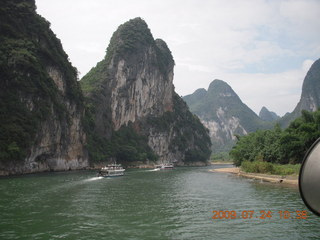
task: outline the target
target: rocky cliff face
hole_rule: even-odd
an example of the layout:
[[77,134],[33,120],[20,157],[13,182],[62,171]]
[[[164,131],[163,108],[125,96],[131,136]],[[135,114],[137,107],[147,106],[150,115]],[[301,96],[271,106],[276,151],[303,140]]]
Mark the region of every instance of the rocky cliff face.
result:
[[280,122],[281,126],[286,127],[290,124],[290,122],[297,118],[301,116],[301,111],[304,110],[315,112],[320,106],[320,59],[318,59],[318,60],[314,62],[307,73],[303,83],[301,97],[299,102],[292,113],[287,114],[282,118]]
[[146,136],[148,136],[148,143],[149,145],[159,157],[160,162],[171,161],[178,165],[194,165],[196,161],[202,163],[207,161],[210,155],[210,149],[211,143],[208,130],[203,126],[198,118],[190,112],[185,102],[174,92],[173,99],[173,110],[165,112],[162,116],[157,117],[150,115],[145,120],[141,122],[141,126],[146,126],[143,131]]
[[[160,68],[151,63],[157,63],[157,51],[169,51],[163,41],[158,39],[155,44],[146,45],[136,54],[129,54],[120,60],[116,55],[112,56],[110,64],[108,67],[111,73],[111,79],[114,79],[111,84],[112,91],[111,96],[111,110],[112,122],[116,131],[123,125],[127,125],[130,121],[133,122],[149,115],[161,116],[165,111],[172,111],[173,105],[172,97],[173,91],[173,61],[168,64],[166,72],[161,72]],[[169,52],[164,54],[170,54]]]
[[207,92],[205,89],[199,89],[192,94],[188,95],[183,98],[187,103],[190,108],[190,110],[198,116],[203,124],[209,129],[212,145],[213,152],[218,152],[229,151],[233,145],[237,135],[244,135],[255,130],[270,127],[271,125],[262,121],[251,109],[244,104],[228,84],[220,80],[214,80],[210,85]]
[[82,121],[84,110],[81,90],[78,84],[76,69],[72,67],[59,41],[49,27],[49,23],[35,12],[35,2],[31,0],[10,1],[4,0],[0,7],[0,79],[2,87],[0,91],[1,101],[0,105],[1,111],[0,126],[1,130],[0,147],[0,175],[26,173],[57,170],[80,169],[88,166],[87,152],[85,148],[86,136],[83,129]]
[[[201,156],[203,150],[199,149],[194,141],[198,138],[193,136],[199,134],[206,138],[206,131],[197,119],[188,122],[189,113],[186,105],[182,105],[181,100],[174,92],[173,79],[173,72],[174,62],[170,51],[165,42],[159,39],[155,41],[146,23],[140,18],[136,18],[120,26],[113,36],[108,47],[106,57],[81,80],[82,87],[87,97],[87,103],[91,106],[92,118],[94,122],[93,130],[100,138],[100,143],[106,140],[112,140],[114,133],[125,127],[131,128],[135,134],[146,137],[145,142],[157,156],[159,161],[174,161],[182,163],[188,158],[191,162],[191,157],[185,156],[192,151],[196,159],[197,157],[195,152],[199,150]],[[127,142],[123,141],[116,146],[110,147],[115,151],[123,149],[123,145],[132,152],[136,151],[139,156],[145,155],[147,150],[140,150],[127,138]],[[186,131],[192,136],[184,141],[185,149],[174,147],[174,141],[178,142],[185,137]],[[118,155],[117,160],[122,161],[131,161],[124,158],[122,154],[112,153],[104,154],[110,157]],[[192,125],[181,126],[181,129],[176,129],[178,124],[188,123]],[[193,133],[188,130],[195,127],[200,128]],[[148,157],[136,157],[145,161]],[[92,135],[92,142],[97,138]],[[176,109],[178,104],[182,109]],[[199,160],[204,160],[202,155]]]

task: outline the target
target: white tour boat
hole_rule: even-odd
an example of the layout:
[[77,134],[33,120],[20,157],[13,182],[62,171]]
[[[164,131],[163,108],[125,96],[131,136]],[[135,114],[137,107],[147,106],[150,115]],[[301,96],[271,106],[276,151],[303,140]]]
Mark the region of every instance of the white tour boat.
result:
[[123,176],[124,174],[125,169],[120,165],[122,164],[110,164],[106,166],[101,168],[99,172],[98,171],[98,176],[105,177],[110,177]]
[[174,168],[174,165],[171,163],[164,163],[162,164],[154,166],[156,167],[155,170],[169,170]]

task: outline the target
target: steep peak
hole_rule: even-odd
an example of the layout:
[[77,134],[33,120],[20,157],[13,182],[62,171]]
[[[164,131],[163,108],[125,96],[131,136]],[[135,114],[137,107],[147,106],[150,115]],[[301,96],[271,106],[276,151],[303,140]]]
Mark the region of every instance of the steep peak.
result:
[[206,98],[207,92],[204,88],[199,88],[201,89],[197,89],[194,93],[187,95],[183,97],[184,101],[190,106],[192,106],[194,102],[195,103],[198,102],[203,101],[204,98]]
[[285,115],[281,120],[281,126],[286,127],[290,124],[289,123],[298,117],[301,116],[301,111],[303,110],[312,111],[316,111],[320,106],[320,59],[317,59],[312,65],[306,75],[303,82],[301,97],[299,102],[292,113],[288,114]]
[[212,89],[217,86],[223,86],[228,85],[227,83],[222,80],[216,79],[212,81],[209,86],[208,90],[211,89]]
[[270,122],[277,120],[280,118],[276,113],[270,111],[265,107],[263,106],[261,110],[260,111],[259,116],[262,120]]
[[193,94],[193,95],[201,97],[205,96],[207,94],[207,90],[203,88],[199,88],[201,89],[197,89]]
[[231,88],[225,81],[217,79],[216,79],[212,81],[209,86],[208,91],[213,90],[217,88],[222,88],[231,89]]
[[263,106],[260,111],[259,116],[261,113],[268,112],[270,111],[264,106]]
[[217,80],[212,81],[210,85],[209,84],[208,93],[211,95],[213,95],[221,97],[234,97],[238,95],[233,91],[233,90],[230,85],[229,85],[225,82],[221,80],[215,79]]
[[[98,63],[96,67],[91,69],[89,73],[84,76],[81,81],[82,88],[86,95],[88,95],[100,89],[103,89],[103,85],[107,83],[112,78],[111,76],[120,72],[124,73],[123,69],[126,69],[125,77],[123,77],[119,83],[120,85],[137,79],[137,74],[142,74],[140,77],[145,80],[149,80],[144,75],[148,75],[157,71],[163,75],[157,79],[172,82],[174,62],[171,52],[165,42],[160,39],[154,40],[154,39],[148,26],[144,20],[138,17],[130,20],[119,26],[117,30],[113,34],[107,49],[106,55],[104,59]],[[146,71],[146,68],[150,68],[150,72]]]
[[259,118],[248,106],[243,103],[239,97],[227,83],[221,80],[215,79],[217,80],[212,81],[207,91],[203,89],[199,89],[192,94],[184,97],[184,99],[187,103],[191,111],[199,117],[205,126],[209,129],[212,143],[214,152],[225,151],[229,151],[234,144],[235,134],[242,135],[255,131],[258,129],[264,129],[272,126],[270,123],[266,123]]
[[[131,19],[128,21],[120,25],[117,30],[116,33],[123,34],[122,36],[122,37],[126,37],[124,35],[130,34],[130,36],[137,36],[141,34],[142,34],[142,37],[151,39],[152,41],[153,39],[153,37],[149,28],[147,24],[142,18],[138,17],[137,18]],[[134,35],[133,33],[134,31]]]
[[[160,39],[154,40],[152,35],[146,23],[140,18],[135,18],[121,25],[111,38],[106,57],[82,79],[82,85],[88,93],[87,98],[90,108],[88,114],[93,131],[88,131],[89,139],[93,139],[88,145],[97,160],[102,157],[108,156],[124,162],[135,161],[156,160],[156,153],[161,161],[189,161],[208,158],[210,154],[210,140],[205,129],[197,118],[190,113],[186,105],[174,91],[173,80],[173,71],[174,63],[172,55],[166,43]],[[96,145],[108,147],[96,149]]]
[[109,45],[107,49],[107,57],[115,54],[122,55],[128,53],[135,53],[145,46],[147,46],[154,43],[154,39],[148,26],[146,22],[142,18],[138,17],[126,22],[118,27],[118,28],[114,33],[112,37]]
[[[320,58],[313,63],[308,71],[303,83],[302,92],[302,96],[300,97],[303,97],[308,94],[310,94],[310,93],[320,89]],[[313,95],[312,97],[314,97]]]

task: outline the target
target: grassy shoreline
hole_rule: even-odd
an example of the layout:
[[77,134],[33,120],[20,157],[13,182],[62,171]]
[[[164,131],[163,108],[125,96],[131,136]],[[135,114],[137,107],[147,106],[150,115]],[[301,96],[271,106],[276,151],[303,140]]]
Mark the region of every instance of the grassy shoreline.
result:
[[293,175],[299,175],[300,167],[301,169],[301,164],[279,164],[261,161],[243,161],[241,165],[241,170],[248,173],[258,173],[276,175],[286,175],[284,176]]

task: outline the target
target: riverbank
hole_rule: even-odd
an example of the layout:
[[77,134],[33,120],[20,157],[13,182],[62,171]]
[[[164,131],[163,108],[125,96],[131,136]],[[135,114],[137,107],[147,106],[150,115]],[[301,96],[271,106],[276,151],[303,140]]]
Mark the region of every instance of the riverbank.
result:
[[286,184],[298,187],[298,176],[292,175],[285,176],[275,175],[264,174],[254,173],[247,173],[240,170],[240,168],[236,167],[229,167],[231,168],[226,168],[212,169],[208,171],[213,172],[219,172],[236,174],[243,177],[259,180],[267,182],[283,184],[286,185]]
[[234,164],[233,163],[232,161],[211,161],[210,164],[213,165],[230,164]]

